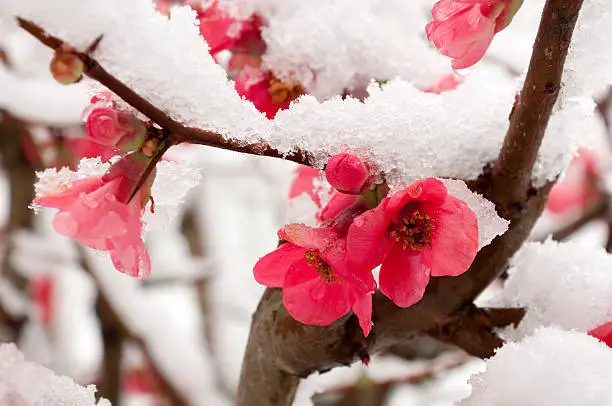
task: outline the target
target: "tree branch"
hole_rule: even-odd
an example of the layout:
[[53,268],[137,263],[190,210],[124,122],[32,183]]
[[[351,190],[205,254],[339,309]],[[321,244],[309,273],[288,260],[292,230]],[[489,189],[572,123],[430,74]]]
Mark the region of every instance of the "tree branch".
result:
[[[99,63],[86,52],[78,52],[77,56],[82,60],[86,68],[86,75],[102,84],[130,105],[161,127],[171,133],[170,143],[175,144],[185,142],[219,148],[247,154],[265,156],[284,159],[305,165],[311,165],[310,159],[307,153],[297,150],[284,154],[273,148],[264,141],[245,145],[242,141],[235,139],[226,139],[221,134],[211,131],[186,126],[173,119],[167,114],[131,89],[117,78],[104,69]],[[45,45],[55,50],[61,46],[63,41],[46,33],[43,28],[28,20],[17,18],[18,24],[25,30]]]
[[527,195],[530,187],[532,170],[537,158],[543,137],[561,86],[561,78],[574,27],[583,1],[579,0],[550,0],[546,2],[525,81],[510,119],[510,125],[497,161],[493,167],[493,180],[490,195],[496,203],[507,206],[513,203],[523,201]]

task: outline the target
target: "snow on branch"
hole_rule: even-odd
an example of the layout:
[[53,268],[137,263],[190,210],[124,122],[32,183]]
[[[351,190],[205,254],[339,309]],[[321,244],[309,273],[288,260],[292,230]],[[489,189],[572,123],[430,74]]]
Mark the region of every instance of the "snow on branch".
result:
[[4,405],[25,406],[29,405],[70,406],[84,406],[89,405],[110,406],[109,402],[103,399],[96,403],[94,396],[96,390],[93,385],[82,387],[67,377],[57,375],[49,369],[27,361],[14,344],[1,344],[0,349],[0,404]]
[[574,329],[585,332],[612,320],[612,256],[602,249],[588,248],[572,242],[559,243],[551,240],[541,243],[527,243],[512,260],[508,278],[503,291],[496,304],[506,307],[523,307],[527,309],[526,315],[515,331],[510,328],[505,332],[513,339],[532,334],[537,327],[553,325],[568,329]]
[[[370,97],[363,103],[356,100],[335,98],[321,103],[312,96],[303,96],[289,109],[278,114],[276,120],[268,121],[248,102],[240,99],[222,70],[207,53],[205,43],[198,33],[193,14],[188,8],[175,8],[169,20],[156,13],[148,0],[139,0],[128,3],[118,0],[104,3],[88,2],[86,7],[78,0],[62,0],[50,4],[43,0],[33,0],[26,3],[5,1],[2,6],[10,14],[30,19],[43,29],[84,52],[102,34],[102,41],[91,57],[90,75],[117,93],[154,121],[177,135],[179,140],[275,157],[291,153],[290,159],[322,168],[329,156],[347,146],[377,163],[388,176],[391,185],[431,176],[475,179],[484,165],[496,159],[508,126],[507,119],[517,87],[502,75],[475,72],[455,91],[439,95],[427,94],[405,80],[394,80],[382,87],[372,83],[369,88]],[[555,141],[546,142],[537,157],[533,174],[538,186],[552,179],[565,168],[591,119],[593,104],[587,96],[568,100],[552,116],[547,138]],[[274,43],[275,16],[286,16],[280,12],[270,14],[270,40]],[[126,98],[125,88],[142,97],[137,103]],[[590,27],[586,24],[583,29],[590,33]]]
[[608,384],[612,378],[612,350],[598,340],[583,333],[566,331],[553,327],[538,329],[534,334],[518,343],[510,343],[498,350],[497,354],[486,362],[486,371],[473,376],[470,380],[472,387],[472,393],[470,397],[459,402],[458,406],[474,406],[493,405],[516,406],[532,405],[547,406],[602,404],[610,404],[612,400],[612,387]]

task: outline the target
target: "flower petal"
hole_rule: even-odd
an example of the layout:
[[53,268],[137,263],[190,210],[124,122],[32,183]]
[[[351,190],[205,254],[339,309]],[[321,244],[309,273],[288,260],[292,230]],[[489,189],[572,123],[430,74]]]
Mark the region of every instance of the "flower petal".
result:
[[253,270],[255,279],[258,283],[268,287],[282,287],[286,273],[293,263],[299,259],[303,259],[306,250],[291,243],[285,243],[275,250],[260,258],[255,265]]
[[372,318],[372,293],[368,293],[359,300],[354,304],[352,309],[354,313],[357,317],[359,321],[360,326],[366,338],[369,334],[373,325],[371,318]]
[[429,178],[417,181],[413,183],[406,188],[392,195],[389,199],[386,209],[386,216],[392,221],[397,218],[400,211],[408,204],[412,202],[418,202],[422,203],[426,202],[431,205],[438,206],[444,202],[447,195],[447,190],[445,185],[440,181],[434,178]]
[[329,245],[335,242],[338,237],[337,232],[332,228],[323,227],[319,228],[315,228],[298,223],[286,224],[285,227],[279,231],[279,237],[288,241],[298,246],[308,249],[313,249],[324,250]]
[[432,233],[431,248],[423,250],[423,261],[431,270],[431,275],[436,277],[441,276],[457,276],[466,271],[472,263],[478,251],[478,224],[476,215],[464,202],[452,196],[448,196],[446,202],[438,209],[436,214],[430,214],[436,218],[435,228]]
[[420,254],[408,249],[403,249],[402,244],[393,244],[390,250],[385,257],[382,264],[379,280],[381,292],[391,299],[398,307],[408,307],[416,303],[422,298],[430,278],[430,270],[422,263]]
[[310,325],[327,326],[346,314],[351,308],[345,297],[343,284],[337,283],[328,283],[318,275],[313,266],[309,266],[305,259],[300,259],[293,264],[287,272],[283,286],[283,303],[290,315],[299,322]]
[[387,248],[385,233],[390,221],[386,215],[386,205],[389,199],[384,199],[376,208],[367,211],[355,218],[348,231],[346,247],[347,258],[351,266],[365,270],[371,270],[380,264]]
[[318,217],[319,221],[324,222],[330,220],[334,218],[344,210],[351,206],[358,200],[359,196],[355,195],[346,194],[339,192],[335,192],[332,197],[329,201],[321,211]]

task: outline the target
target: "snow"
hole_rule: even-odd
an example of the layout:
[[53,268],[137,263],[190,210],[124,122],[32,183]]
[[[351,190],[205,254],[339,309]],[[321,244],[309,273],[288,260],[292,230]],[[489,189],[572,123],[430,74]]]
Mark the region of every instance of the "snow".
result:
[[465,202],[476,215],[478,222],[479,246],[479,250],[492,242],[494,238],[504,233],[508,228],[510,222],[500,217],[495,210],[495,205],[480,195],[469,190],[464,182],[459,180],[443,179],[443,182],[447,188],[449,194]]
[[[249,142],[264,139],[282,152],[288,152],[296,147],[313,152],[316,166],[322,167],[328,156],[348,146],[379,164],[392,184],[402,184],[419,178],[434,177],[472,179],[477,177],[485,164],[495,160],[507,128],[508,116],[519,84],[505,75],[483,67],[475,69],[457,90],[438,95],[424,93],[412,84],[414,77],[392,80],[381,88],[375,83],[369,86],[370,97],[363,103],[356,100],[333,98],[321,103],[313,96],[301,97],[289,110],[281,112],[274,121],[268,121],[246,101],[240,100],[222,69],[210,57],[194,23],[193,13],[185,8],[175,8],[170,20],[156,13],[148,0],[96,2],[92,1],[84,8],[80,0],[63,0],[50,3],[44,0],[31,0],[26,3],[1,0],[0,6],[5,12],[29,18],[80,49],[84,49],[103,32],[104,38],[94,56],[111,72],[143,96],[178,120],[188,125],[217,131],[226,136]],[[541,152],[534,175],[537,186],[553,178],[567,165],[583,133],[583,126],[593,120],[590,99],[568,100],[552,118],[547,142]],[[293,41],[304,33],[287,36],[287,45],[281,44],[291,21],[296,19],[294,11],[306,7],[305,21],[311,20],[318,5],[331,20],[341,15],[341,6],[333,13],[329,2],[283,2],[287,6],[261,5],[270,9],[270,31],[266,34],[275,46],[299,48]],[[363,62],[375,50],[362,46],[366,38],[349,23],[324,47],[337,48],[341,40],[352,41],[343,52],[320,51],[312,40],[310,50],[293,62],[299,64],[311,52],[321,52],[322,61],[336,67],[367,66]],[[393,21],[392,15],[401,2],[392,2],[388,8],[362,0],[353,7],[362,14],[372,9],[371,25],[381,24],[377,19]],[[396,37],[388,37],[402,24],[388,22],[387,43],[374,34],[372,41],[385,49],[374,48],[383,55],[399,43]],[[355,76],[349,68],[347,76]],[[361,82],[372,79],[366,75]],[[354,54],[360,48],[364,54]]]
[[612,388],[609,383],[612,379],[612,350],[596,339],[583,333],[567,331],[552,327],[539,329],[531,336],[518,343],[508,343],[497,352],[495,356],[486,361],[486,371],[474,376],[470,380],[473,389],[470,397],[459,402],[457,406],[560,406],[603,405],[612,403]]
[[554,325],[566,329],[573,329],[585,332],[612,320],[612,256],[600,248],[590,248],[574,242],[566,242],[560,243],[550,240],[543,243],[527,243],[512,259],[508,278],[500,297],[494,299],[494,306],[511,307],[527,307],[526,315],[515,331],[511,326],[504,331],[508,338],[515,339],[531,334],[539,327]]
[[233,3],[244,15],[246,11],[255,11],[270,23],[263,29],[262,36],[268,47],[263,59],[264,67],[269,67],[278,77],[295,79],[303,84],[310,94],[322,100],[341,93],[346,89],[364,89],[372,78],[383,81],[399,78],[415,81],[425,89],[451,71],[448,60],[427,42],[423,30],[428,20],[431,0],[418,0],[407,2],[403,0],[390,0],[382,2],[375,0],[358,0],[339,2],[332,2],[325,0],[295,1],[277,0],[238,0]]
[[88,99],[85,83],[73,86],[62,86],[53,79],[48,68],[52,52],[28,34],[16,27],[5,27],[5,33],[0,33],[0,49],[5,51],[11,64],[10,69],[0,62],[0,109],[5,109],[15,116],[30,123],[53,125],[65,125],[78,123],[83,109],[88,104]]
[[[0,404],[20,406],[37,405],[60,406],[77,406],[96,405],[94,394],[96,390],[93,385],[83,387],[76,384],[69,378],[57,375],[49,369],[27,361],[14,344],[0,344]],[[108,401],[102,400],[96,404],[102,406],[111,405]]]

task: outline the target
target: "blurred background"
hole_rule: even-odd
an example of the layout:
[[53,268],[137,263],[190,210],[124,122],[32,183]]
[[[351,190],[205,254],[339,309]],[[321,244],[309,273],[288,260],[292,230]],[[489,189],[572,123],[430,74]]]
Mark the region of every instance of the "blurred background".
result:
[[[264,289],[252,278],[252,268],[257,259],[277,246],[276,230],[288,221],[307,221],[316,209],[305,195],[288,197],[296,174],[296,165],[280,160],[254,157],[197,146],[175,146],[165,155],[173,170],[158,179],[153,189],[176,197],[149,219],[145,240],[153,263],[152,276],[142,281],[118,273],[105,255],[82,247],[53,231],[51,221],[54,211],[30,209],[37,172],[47,168],[76,167],[81,158],[99,157],[107,161],[114,153],[86,139],[81,115],[92,94],[90,82],[64,87],[54,81],[47,68],[53,53],[8,21],[0,22],[0,243],[0,341],[15,342],[26,357],[82,384],[96,384],[100,394],[116,405],[231,405],[237,388],[242,357],[250,327],[250,318]],[[469,394],[468,376],[482,369],[482,363],[451,346],[422,337],[374,357],[368,367],[360,363],[308,378],[301,383],[296,404],[321,406],[448,405]],[[533,238],[579,239],[588,245],[612,247],[612,217],[609,212],[610,91],[602,91],[595,117],[597,134],[585,134],[585,149],[581,151],[553,193],[547,211],[533,233]],[[481,69],[495,70],[516,78],[527,63],[538,17],[522,9],[512,27],[499,35]],[[486,301],[503,281],[488,290],[481,300]]]

